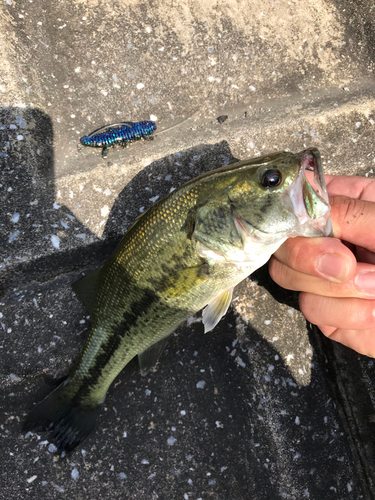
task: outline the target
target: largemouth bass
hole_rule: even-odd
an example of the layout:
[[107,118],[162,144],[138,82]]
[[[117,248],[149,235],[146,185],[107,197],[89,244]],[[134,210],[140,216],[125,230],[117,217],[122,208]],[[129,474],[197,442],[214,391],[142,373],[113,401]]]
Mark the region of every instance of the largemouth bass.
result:
[[[138,355],[141,371],[144,375],[156,362],[169,336],[183,321],[203,308],[203,321],[205,332],[212,330],[226,312],[230,304],[234,287],[250,274],[264,264],[287,238],[299,235],[309,237],[330,235],[331,229],[329,202],[318,150],[310,149],[297,154],[282,152],[239,162],[206,173],[188,182],[155,204],[137,219],[124,236],[111,257],[102,267],[77,282],[74,288],[87,306],[91,315],[92,327],[76,367],[67,379],[30,412],[24,425],[24,431],[52,430],[52,440],[59,450],[72,450],[91,432],[103,405],[107,390],[115,378],[132,358]],[[306,170],[314,170],[314,180],[307,181]]]

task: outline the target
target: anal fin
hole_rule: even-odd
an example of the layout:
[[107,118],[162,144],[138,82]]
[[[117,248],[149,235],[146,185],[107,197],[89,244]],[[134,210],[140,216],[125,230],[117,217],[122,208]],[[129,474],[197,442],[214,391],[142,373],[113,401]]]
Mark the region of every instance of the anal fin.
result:
[[233,288],[231,288],[226,290],[219,295],[214,299],[205,307],[203,311],[202,316],[204,327],[204,332],[206,333],[210,331],[217,325],[220,320],[226,313],[230,305],[232,298],[233,292]]
[[166,345],[169,339],[170,335],[165,337],[153,344],[142,352],[138,354],[138,358],[140,367],[141,375],[145,376],[152,367],[156,364]]

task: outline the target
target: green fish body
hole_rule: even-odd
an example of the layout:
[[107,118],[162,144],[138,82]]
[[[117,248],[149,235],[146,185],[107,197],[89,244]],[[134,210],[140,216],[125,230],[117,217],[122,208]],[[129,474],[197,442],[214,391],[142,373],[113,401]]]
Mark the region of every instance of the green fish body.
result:
[[[331,232],[328,197],[321,168],[319,151],[314,149],[295,154],[283,152],[240,162],[211,171],[187,183],[156,203],[137,219],[124,236],[113,254],[102,267],[77,282],[74,287],[91,312],[92,327],[76,368],[67,380],[35,407],[28,416],[24,426],[25,431],[53,430],[52,440],[60,450],[72,450],[91,432],[104,401],[108,388],[127,363],[138,354],[142,374],[146,373],[156,362],[169,336],[183,321],[203,308],[203,321],[205,332],[212,330],[230,306],[233,287],[266,262],[282,243],[290,236],[328,236]],[[315,171],[314,183],[307,182],[305,169]]]

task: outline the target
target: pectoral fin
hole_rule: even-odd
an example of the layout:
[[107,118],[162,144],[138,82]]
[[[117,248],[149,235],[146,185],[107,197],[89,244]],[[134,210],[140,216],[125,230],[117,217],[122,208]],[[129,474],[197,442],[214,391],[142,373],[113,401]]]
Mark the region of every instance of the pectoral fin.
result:
[[232,298],[233,292],[233,288],[229,288],[231,289],[226,290],[210,302],[204,309],[202,315],[205,333],[206,333],[212,330],[226,313],[230,305]]
[[166,345],[170,336],[169,334],[168,336],[163,338],[146,349],[143,352],[138,354],[138,358],[140,367],[141,375],[145,376],[152,367],[156,364]]

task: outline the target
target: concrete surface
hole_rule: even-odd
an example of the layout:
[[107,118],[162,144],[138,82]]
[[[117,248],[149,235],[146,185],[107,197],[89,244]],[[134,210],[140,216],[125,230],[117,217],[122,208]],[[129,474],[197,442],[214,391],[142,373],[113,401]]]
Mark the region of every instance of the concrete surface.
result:
[[[265,1],[146,2],[139,0],[63,0],[59,2],[2,0],[0,11],[0,239],[0,317],[1,397],[0,402],[1,498],[71,498],[280,500],[323,499],[374,499],[374,362],[325,339],[298,313],[297,296],[273,285],[264,267],[237,288],[231,311],[212,333],[204,335],[199,315],[176,332],[154,373],[142,379],[135,362],[128,365],[110,390],[97,430],[73,454],[58,456],[45,436],[25,436],[19,431],[26,413],[68,373],[84,341],[90,318],[69,287],[82,272],[99,266],[137,215],[172,188],[203,172],[234,160],[277,150],[297,151],[315,145],[321,150],[326,172],[374,176],[375,93],[374,88],[374,10],[370,2],[349,0]],[[105,162],[97,150],[77,151],[78,138],[103,125],[122,120],[141,120],[157,117],[158,132],[153,142],[139,142],[126,149],[111,149]],[[222,124],[217,117],[229,116]]]

